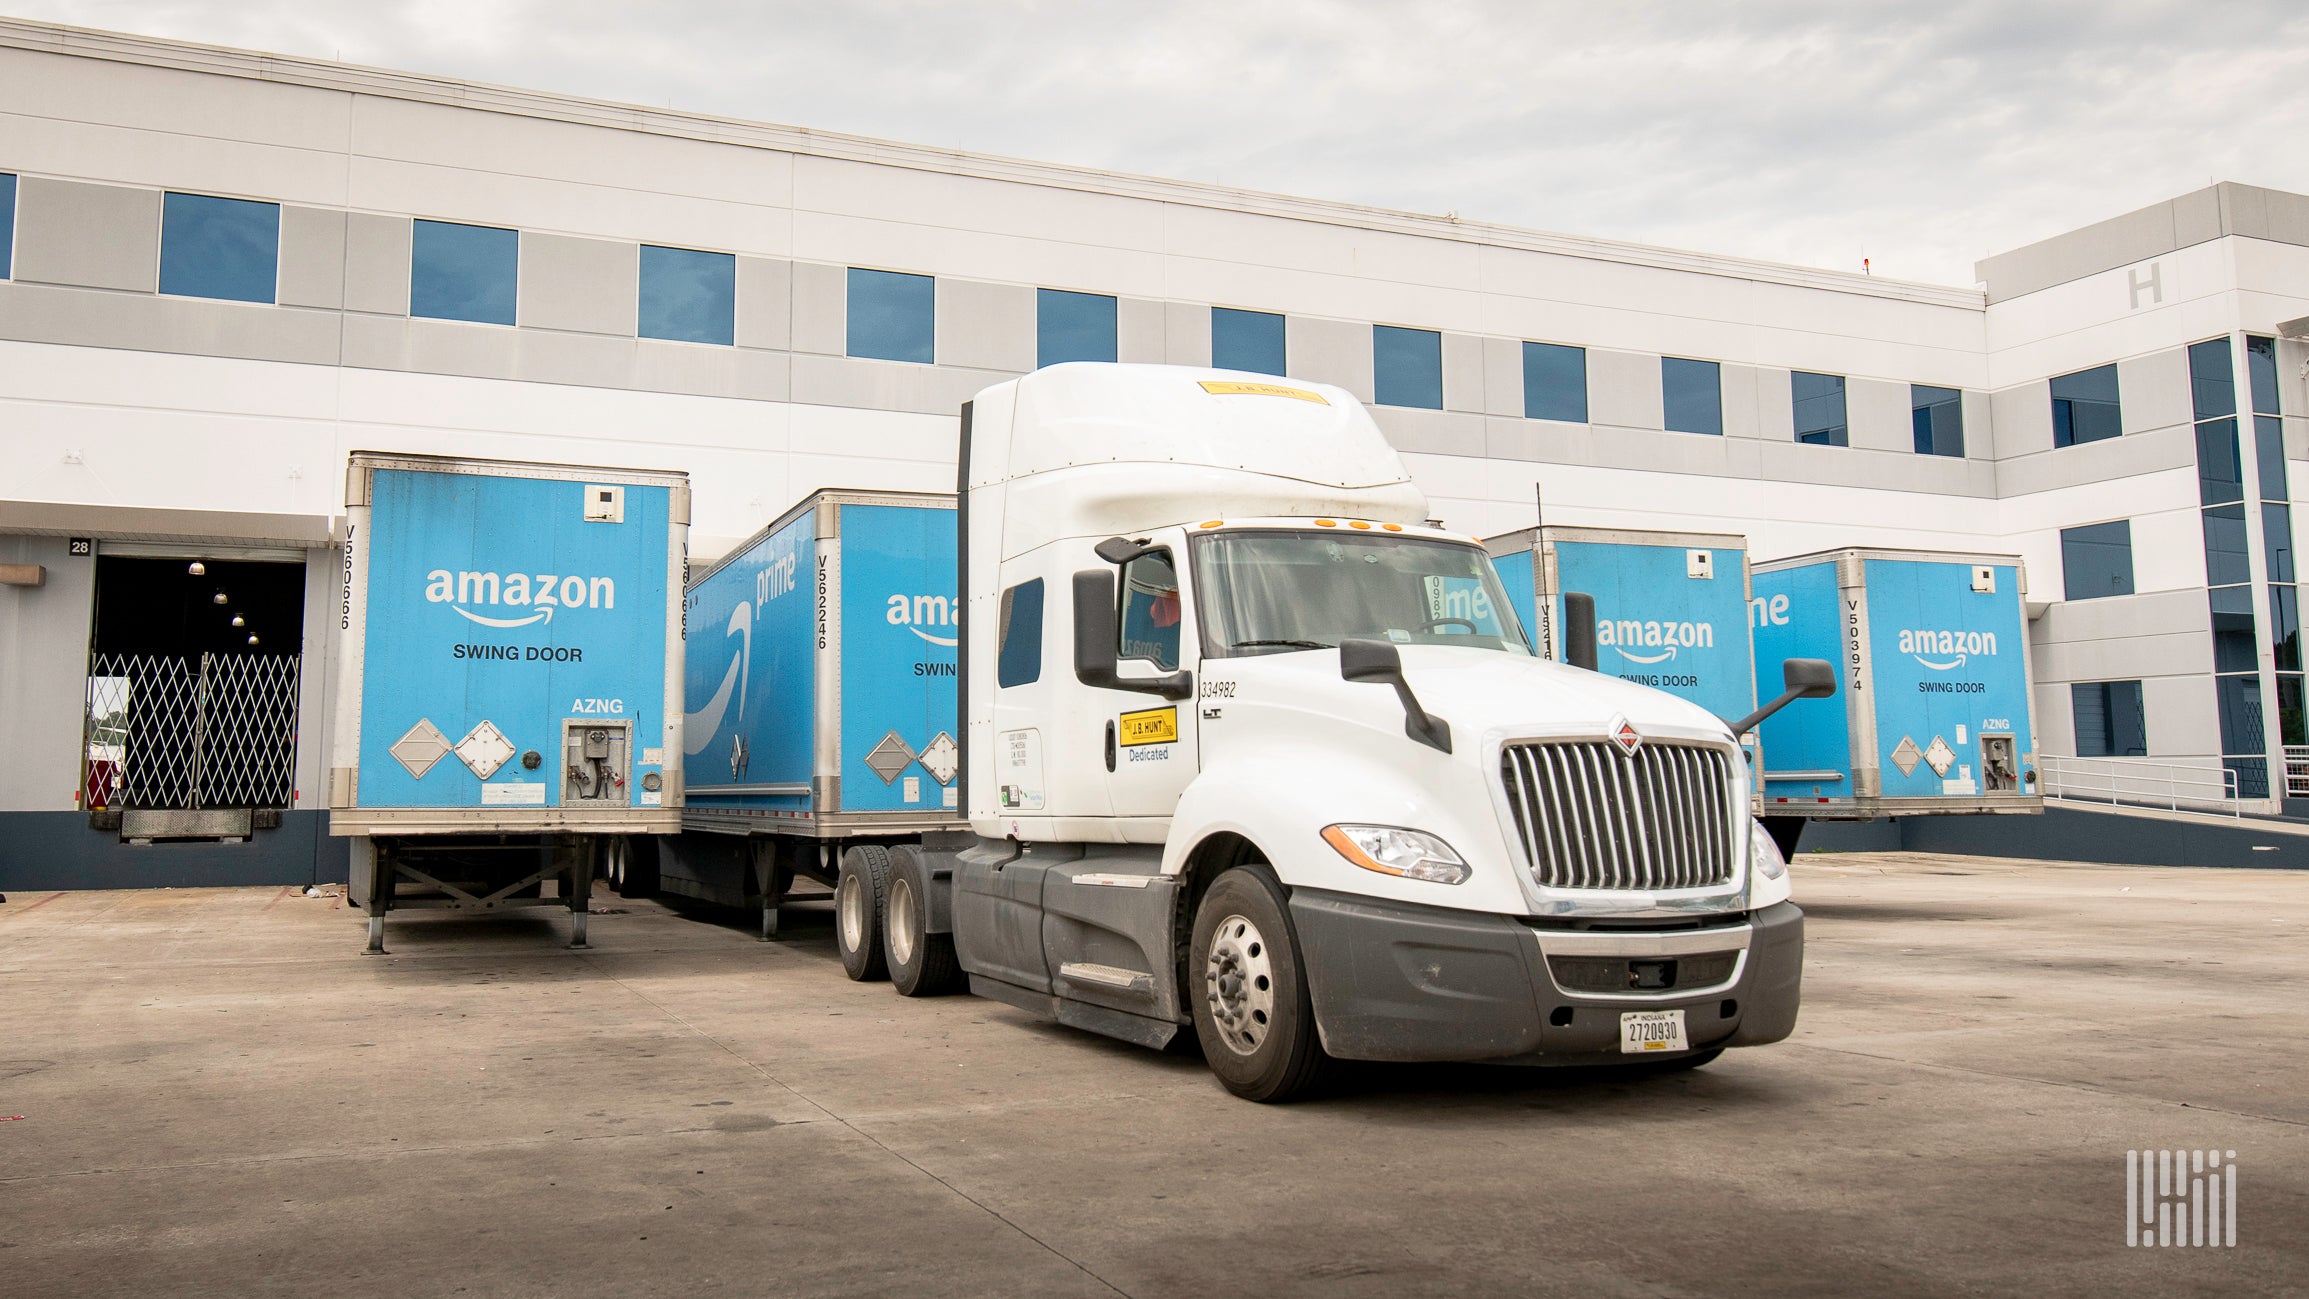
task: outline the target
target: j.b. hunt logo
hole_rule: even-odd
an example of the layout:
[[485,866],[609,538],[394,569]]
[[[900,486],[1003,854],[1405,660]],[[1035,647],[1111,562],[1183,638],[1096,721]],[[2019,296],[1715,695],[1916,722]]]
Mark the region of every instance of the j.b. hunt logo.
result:
[[[557,609],[614,608],[615,590],[612,578],[599,576],[458,571],[437,569],[427,573],[426,601],[449,604],[456,613],[477,624],[499,628],[513,628],[550,622]],[[492,616],[474,612],[468,605],[525,609],[529,612],[516,616]]]
[[1993,632],[1922,629],[1904,629],[1899,633],[1898,650],[1913,657],[1924,666],[1936,671],[1948,671],[1963,666],[1970,656],[1994,657],[1997,653],[1997,640]]
[[1714,627],[1706,622],[1634,619],[1598,620],[1597,645],[1613,647],[1625,658],[1637,663],[1654,664],[1676,658],[1679,648],[1713,649]]

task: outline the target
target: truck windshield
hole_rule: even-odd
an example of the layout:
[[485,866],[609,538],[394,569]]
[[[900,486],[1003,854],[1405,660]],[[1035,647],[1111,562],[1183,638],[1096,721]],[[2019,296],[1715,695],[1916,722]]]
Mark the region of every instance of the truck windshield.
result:
[[1230,531],[1193,537],[1193,556],[1209,653],[1221,657],[1332,648],[1348,638],[1374,638],[1402,644],[1439,644],[1528,653],[1527,643],[1486,553],[1472,546],[1403,535],[1325,530]]

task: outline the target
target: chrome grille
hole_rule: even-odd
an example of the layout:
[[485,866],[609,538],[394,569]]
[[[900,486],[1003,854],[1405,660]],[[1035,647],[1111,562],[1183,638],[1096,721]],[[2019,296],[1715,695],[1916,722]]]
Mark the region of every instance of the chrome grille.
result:
[[1628,756],[1606,741],[1520,743],[1503,749],[1501,773],[1519,839],[1539,883],[1547,887],[1657,891],[1718,885],[1731,881],[1739,849],[1730,812],[1730,755],[1720,748],[1650,741]]

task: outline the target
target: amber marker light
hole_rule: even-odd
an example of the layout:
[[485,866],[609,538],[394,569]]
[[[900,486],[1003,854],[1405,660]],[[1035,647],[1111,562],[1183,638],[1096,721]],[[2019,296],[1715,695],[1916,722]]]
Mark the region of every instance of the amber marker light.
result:
[[1213,520],[1205,521],[1198,526],[1202,529],[1211,529],[1221,527],[1224,521],[1215,519]]
[[1348,525],[1352,528],[1358,530],[1369,530],[1371,526],[1369,523],[1360,521],[1353,521]]
[[1316,526],[1329,527],[1333,527],[1337,526],[1335,521],[1328,519],[1315,519]]
[[1402,526],[1395,524],[1389,523],[1382,525],[1385,530],[1391,532],[1403,532]]

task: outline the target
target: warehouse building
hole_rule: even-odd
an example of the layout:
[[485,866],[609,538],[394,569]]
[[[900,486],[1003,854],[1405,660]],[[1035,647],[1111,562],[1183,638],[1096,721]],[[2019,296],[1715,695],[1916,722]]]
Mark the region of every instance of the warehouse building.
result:
[[1481,536],[1547,522],[1745,533],[1759,559],[1847,544],[2009,552],[2025,557],[2042,766],[2055,783],[2123,768],[2189,797],[2282,812],[2286,747],[2305,744],[2292,488],[2309,474],[2309,197],[2224,183],[1982,261],[1979,287],[1944,287],[957,152],[146,38],[0,19],[0,711],[0,888],[330,879],[343,869],[321,806],[347,452],[367,448],[687,470],[695,485],[693,553],[707,559],[818,486],[950,490],[959,404],[985,384],[1066,359],[1212,364],[1339,384],[1368,401],[1449,525]]

